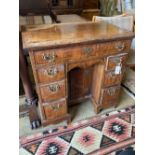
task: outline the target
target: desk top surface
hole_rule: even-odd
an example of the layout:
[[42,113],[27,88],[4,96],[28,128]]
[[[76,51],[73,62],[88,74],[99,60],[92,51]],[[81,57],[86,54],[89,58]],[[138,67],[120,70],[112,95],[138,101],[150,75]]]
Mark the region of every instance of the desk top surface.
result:
[[74,23],[60,24],[56,24],[40,28],[40,30],[36,29],[35,29],[28,31],[22,33],[23,47],[25,49],[30,49],[51,47],[65,46],[73,44],[78,44],[82,43],[102,41],[102,42],[112,40],[127,38],[133,38],[135,33],[124,30],[112,25],[105,22],[98,22],[94,23],[92,22],[88,22],[86,23]]

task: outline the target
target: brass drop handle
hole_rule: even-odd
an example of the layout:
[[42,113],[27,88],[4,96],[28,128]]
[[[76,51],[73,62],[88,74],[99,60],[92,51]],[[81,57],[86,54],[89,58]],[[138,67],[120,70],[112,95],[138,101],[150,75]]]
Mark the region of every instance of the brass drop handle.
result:
[[52,61],[53,63],[56,59],[56,54],[54,52],[51,54],[45,54],[43,55],[43,59],[47,61]]
[[58,92],[60,88],[59,84],[54,84],[49,86],[49,90],[54,93]]
[[115,46],[115,47],[119,52],[123,50],[125,46],[124,43],[118,42],[120,43],[116,43]]
[[56,76],[58,72],[57,68],[51,68],[53,69],[46,70],[47,74],[50,76]]
[[110,78],[114,78],[115,76],[116,75],[112,72],[109,73]]
[[119,57],[115,57],[113,60],[114,63],[116,64],[120,64],[121,62],[121,58]]
[[50,60],[50,55],[45,55],[44,53],[43,58],[43,59],[47,61]]
[[54,110],[59,110],[60,108],[60,104],[54,104],[56,105],[51,105],[51,109]]
[[93,48],[89,47],[84,47],[83,50],[86,55],[90,55],[93,51]]
[[112,96],[113,95],[115,94],[115,89],[108,89],[108,95]]

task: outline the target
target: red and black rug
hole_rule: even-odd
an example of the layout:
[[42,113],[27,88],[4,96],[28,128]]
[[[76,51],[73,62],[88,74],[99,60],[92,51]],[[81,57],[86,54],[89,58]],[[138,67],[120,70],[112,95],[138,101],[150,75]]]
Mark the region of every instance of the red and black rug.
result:
[[51,130],[44,131],[44,132],[33,135],[20,138],[20,148],[24,153],[24,155],[82,155],[117,155],[121,151],[125,149],[133,149],[135,141],[134,137],[135,135],[135,127],[134,118],[135,110],[134,106],[133,106],[120,110],[111,112],[104,115],[100,115],[75,123],[55,129]]

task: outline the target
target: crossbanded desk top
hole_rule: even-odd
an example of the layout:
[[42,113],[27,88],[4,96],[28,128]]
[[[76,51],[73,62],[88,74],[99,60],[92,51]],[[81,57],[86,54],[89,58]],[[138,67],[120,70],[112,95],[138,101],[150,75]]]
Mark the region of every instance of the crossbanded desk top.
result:
[[42,48],[51,47],[49,48],[60,46],[66,46],[72,44],[84,43],[93,42],[91,43],[98,41],[110,41],[110,40],[130,38],[134,37],[134,33],[124,30],[112,25],[105,22],[87,22],[85,23],[75,23],[55,24],[51,25],[47,28],[48,27],[44,28],[30,31],[26,31],[22,33],[23,44],[23,48],[28,49]]

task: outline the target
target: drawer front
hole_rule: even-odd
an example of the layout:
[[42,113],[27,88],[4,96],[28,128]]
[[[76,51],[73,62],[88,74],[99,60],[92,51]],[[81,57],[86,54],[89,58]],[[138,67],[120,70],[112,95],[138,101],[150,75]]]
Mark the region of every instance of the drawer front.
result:
[[93,56],[97,55],[96,54],[96,45],[89,45],[83,46],[84,45],[80,46],[67,48],[55,49],[40,51],[35,51],[34,54],[34,60],[36,65],[43,64],[49,64],[60,63],[64,63],[66,61],[72,61],[79,60],[84,57]]
[[113,71],[108,71],[104,73],[103,80],[103,87],[106,87],[119,84],[121,83],[123,75],[122,71],[118,74],[115,73],[115,70],[111,70]]
[[37,78],[39,83],[53,82],[56,81],[63,79],[65,76],[64,65],[54,65],[54,66],[43,68],[41,68],[37,69]]
[[116,41],[104,43],[98,43],[97,46],[97,51],[99,56],[101,56],[107,54],[111,54],[118,53],[123,52],[121,51],[128,52],[130,50],[131,42],[130,40],[124,40],[126,41],[122,40],[124,41]]
[[127,59],[128,53],[124,53],[115,55],[111,56],[108,56],[106,60],[106,63],[105,70],[115,70],[115,73],[119,74],[119,73],[122,69],[122,68],[125,64]]
[[61,101],[60,101],[48,103],[48,105],[43,106],[44,111],[46,119],[55,119],[63,116],[67,114],[67,105],[65,100]]
[[112,86],[114,87],[110,87],[102,89],[101,96],[102,97],[102,101],[106,101],[116,99],[119,97],[120,90],[120,86]]
[[44,86],[42,86],[40,87],[41,97],[44,103],[46,101],[54,100],[62,98],[64,98],[66,94],[65,87],[65,82],[63,79],[63,81],[52,83],[48,85]]

